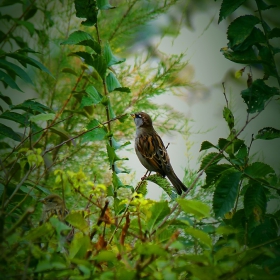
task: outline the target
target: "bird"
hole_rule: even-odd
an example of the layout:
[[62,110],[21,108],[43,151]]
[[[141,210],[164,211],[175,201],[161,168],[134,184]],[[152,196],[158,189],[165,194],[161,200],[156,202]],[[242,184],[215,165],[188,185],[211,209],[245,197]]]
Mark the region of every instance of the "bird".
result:
[[166,149],[161,138],[154,129],[151,117],[147,113],[143,112],[131,113],[131,115],[134,119],[136,127],[135,144],[135,151],[142,165],[149,171],[153,171],[159,173],[163,177],[167,176],[170,181],[176,190],[177,194],[180,195],[188,190],[188,189],[180,180],[175,173],[170,162],[170,159]]
[[41,216],[40,224],[44,223],[42,222],[47,222],[51,216],[56,215],[60,221],[63,221],[69,212],[66,207],[65,204],[64,200],[58,195],[56,194],[51,194],[49,195],[43,199],[39,200],[44,204],[43,208],[42,217]]

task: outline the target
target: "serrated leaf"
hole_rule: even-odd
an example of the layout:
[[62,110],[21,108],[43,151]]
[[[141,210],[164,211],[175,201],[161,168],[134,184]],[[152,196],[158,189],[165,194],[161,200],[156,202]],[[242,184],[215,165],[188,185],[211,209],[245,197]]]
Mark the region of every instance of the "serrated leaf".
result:
[[244,210],[247,217],[248,218],[253,214],[258,220],[262,219],[262,218],[266,212],[267,202],[266,193],[265,195],[264,187],[260,184],[255,182],[251,182],[245,193],[244,198]]
[[161,201],[153,204],[153,205],[150,209],[151,213],[151,217],[149,219],[147,223],[147,230],[150,232],[155,228],[157,224],[161,222],[170,212],[170,209],[168,205],[167,201]]
[[24,81],[27,83],[29,83],[33,84],[32,80],[30,78],[26,72],[23,69],[16,65],[10,62],[3,59],[0,59],[0,67],[6,70],[11,71],[14,73]]
[[70,259],[74,258],[79,259],[83,259],[85,256],[88,249],[89,247],[90,249],[90,240],[89,236],[85,235],[85,236],[81,233],[83,232],[79,232],[75,233],[74,237],[70,244],[69,253],[69,257]]
[[91,99],[93,103],[91,104],[98,104],[102,101],[103,97],[96,89],[94,86],[91,85],[86,88],[86,93],[87,93],[89,98]]
[[116,190],[119,189],[119,188],[124,186],[120,179],[114,171],[112,174],[112,182],[114,186],[115,191]]
[[80,51],[76,52],[72,52],[67,55],[70,56],[77,56],[82,59],[83,62],[91,66],[93,66],[93,59],[92,55],[86,52]]
[[216,185],[216,188],[214,193],[213,202],[213,209],[215,214],[215,218],[222,217],[233,208],[237,195],[238,191],[238,187],[241,177],[242,173],[234,169],[229,169],[224,172],[223,172]]
[[260,10],[267,10],[271,8],[278,7],[275,5],[270,5],[266,4],[263,0],[259,0],[257,1],[258,7]]
[[252,15],[244,15],[246,16],[241,16],[237,18],[229,25],[227,34],[228,36],[229,43],[229,47],[232,48],[242,43],[251,33],[255,25],[259,23],[260,22],[259,18],[256,17]]
[[4,136],[12,139],[19,142],[21,141],[21,139],[20,135],[13,130],[9,127],[5,126],[5,125],[0,123],[0,134]]
[[55,114],[53,113],[46,113],[48,114],[42,113],[44,114],[41,114],[30,116],[29,120],[33,122],[38,122],[52,120],[55,118]]
[[222,5],[221,3],[221,8],[220,10],[218,23],[219,23],[228,16],[230,15],[239,7],[246,1],[244,0],[235,0],[234,2],[231,0],[223,0]]
[[89,227],[87,222],[83,216],[80,212],[72,212],[66,216],[65,221],[66,221],[76,228],[77,228],[83,232],[83,233],[87,234],[89,231]]
[[105,78],[105,76],[107,68],[106,62],[103,56],[99,55],[93,55],[94,59],[92,63],[92,65],[95,69],[99,75],[102,79],[103,81]]
[[201,170],[205,168],[205,167],[209,165],[208,164],[212,165],[215,164],[220,161],[223,157],[224,156],[219,153],[217,153],[213,152],[208,154],[202,159],[200,167],[199,171],[200,170]]
[[115,90],[117,88],[121,88],[121,85],[118,80],[112,72],[110,72],[106,77],[106,85],[109,92],[111,92]]
[[106,64],[107,67],[109,67],[113,65],[121,63],[125,61],[125,59],[119,58],[113,55],[113,54],[110,47],[109,43],[107,42],[104,47],[104,57]]
[[193,214],[196,218],[200,219],[211,216],[210,215],[210,207],[207,205],[199,201],[195,200],[188,200],[181,198],[177,198],[177,202],[178,202],[182,210],[187,214]]
[[241,92],[241,95],[247,105],[247,112],[249,113],[253,113],[262,111],[264,108],[265,102],[270,98],[275,95],[279,95],[280,93],[278,89],[274,87],[267,86],[262,79],[257,79],[252,83],[251,87],[246,89]]
[[193,228],[189,227],[188,226],[185,230],[185,233],[188,235],[190,235],[200,242],[201,244],[205,245],[209,248],[213,247],[212,246],[212,241],[210,236],[206,233],[198,229]]
[[226,107],[224,107],[223,114],[223,116],[227,123],[230,130],[234,127],[234,117],[230,109]]
[[18,86],[15,82],[14,79],[11,79],[13,78],[1,70],[0,71],[0,81],[3,81],[4,83],[12,88],[17,90],[23,92]]
[[117,156],[114,148],[107,144],[106,149],[107,147],[107,153],[110,165],[112,166],[116,161],[120,160],[122,159]]
[[27,119],[26,116],[24,116],[21,114],[14,112],[5,111],[5,112],[0,115],[0,118],[11,120],[18,123],[24,125],[24,127],[27,123]]
[[264,178],[266,175],[271,174],[275,174],[275,173],[274,169],[270,166],[262,162],[254,162],[245,168],[244,173],[248,175],[253,178]]
[[199,151],[199,152],[205,150],[212,148],[212,147],[217,149],[217,147],[213,144],[208,141],[204,141],[203,143],[202,141],[201,147]]
[[236,63],[246,64],[250,64],[263,63],[263,61],[258,57],[257,56],[252,47],[244,51],[233,51],[227,48],[222,48],[221,51],[223,54],[225,58]]
[[61,45],[79,45],[88,46],[92,48],[95,52],[99,54],[101,53],[101,49],[100,46],[96,40],[89,34],[83,31],[79,30],[74,32],[69,35],[68,39],[61,43]]
[[217,178],[226,170],[232,167],[231,165],[227,164],[222,164],[218,165],[212,165],[208,167],[205,171],[206,175],[206,184],[209,185]]
[[280,138],[280,130],[270,127],[266,127],[258,131],[258,133],[255,138],[255,139],[272,140],[270,139]]

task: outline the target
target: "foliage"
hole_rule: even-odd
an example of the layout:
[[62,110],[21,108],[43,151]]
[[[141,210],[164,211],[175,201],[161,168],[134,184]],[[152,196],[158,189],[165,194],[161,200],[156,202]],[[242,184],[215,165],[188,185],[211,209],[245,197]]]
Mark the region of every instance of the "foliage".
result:
[[[241,134],[279,93],[279,87],[271,86],[268,79],[274,79],[280,85],[275,59],[278,49],[272,45],[271,39],[279,36],[279,28],[270,28],[263,18],[263,11],[274,8],[261,0],[256,0],[258,15],[238,16],[228,27],[228,47],[221,50],[226,58],[246,65],[235,76],[240,76],[249,67],[248,87],[240,93],[247,106],[247,118],[244,125],[238,129],[224,91],[226,105],[222,114],[229,128],[228,138],[219,138],[217,145],[205,140],[201,145],[201,151],[215,150],[203,156],[198,174],[187,171],[189,190],[180,199],[175,196],[165,179],[152,175],[135,186],[123,183],[120,174],[128,172],[119,152],[129,144],[124,139],[131,138],[133,127],[127,113],[131,110],[151,110],[157,117],[163,110],[178,123],[163,123],[162,128],[186,132],[181,128],[185,121],[168,107],[154,105],[149,98],[170,91],[176,91],[187,84],[176,81],[176,75],[187,65],[181,62],[183,56],[161,57],[155,68],[150,61],[151,55],[139,56],[131,66],[126,61],[122,49],[129,45],[126,38],[150,20],[167,11],[176,1],[131,1],[117,1],[114,5],[107,0],[75,0],[74,4],[76,17],[72,14],[72,0],[58,7],[56,1],[31,2],[27,6],[20,1],[2,2],[2,7],[18,3],[24,11],[18,19],[8,15],[0,15],[8,27],[6,34],[1,31],[1,48],[10,44],[12,51],[0,51],[1,80],[5,88],[23,91],[17,77],[34,86],[42,100],[26,99],[18,105],[8,96],[1,93],[0,97],[4,103],[0,118],[8,122],[1,125],[1,164],[0,259],[2,275],[9,279],[203,279],[210,279],[275,279],[279,277],[279,209],[268,212],[267,206],[279,197],[279,177],[273,168],[260,161],[252,162],[250,151],[254,141],[279,139],[279,129],[270,127],[262,128],[249,144],[240,138]],[[169,200],[153,201],[145,198],[148,180],[156,183],[170,196]],[[219,22],[230,15],[245,2],[222,0]],[[40,199],[52,193],[60,193],[62,202],[42,207]],[[263,68],[264,78],[253,80],[253,67],[256,63]],[[80,30],[70,29],[70,20],[81,22]],[[200,198],[213,193],[212,205]],[[60,24],[56,15],[68,17],[69,22]],[[31,19],[43,13],[42,22],[36,23]],[[195,194],[202,182],[200,178],[204,172],[206,176],[203,187]],[[30,37],[38,43],[36,47],[31,46]],[[23,36],[19,35],[23,28],[29,32]],[[34,67],[45,73],[33,73]],[[67,33],[63,39],[57,35]],[[56,53],[53,48],[63,50]]]

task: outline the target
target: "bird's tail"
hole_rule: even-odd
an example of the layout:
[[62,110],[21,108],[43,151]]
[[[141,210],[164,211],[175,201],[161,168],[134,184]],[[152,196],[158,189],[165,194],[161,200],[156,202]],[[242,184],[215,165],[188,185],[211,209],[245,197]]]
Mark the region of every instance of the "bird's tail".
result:
[[176,190],[176,191],[180,196],[182,193],[182,191],[185,192],[189,189],[180,181],[180,180],[174,172],[170,173],[172,174],[167,175],[168,178]]

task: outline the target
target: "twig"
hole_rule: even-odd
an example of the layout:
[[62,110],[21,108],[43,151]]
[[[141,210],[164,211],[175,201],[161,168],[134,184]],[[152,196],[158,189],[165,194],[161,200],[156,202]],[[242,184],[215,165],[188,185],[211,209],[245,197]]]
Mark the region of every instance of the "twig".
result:
[[225,83],[224,82],[222,83],[223,89],[223,94],[225,98],[226,102],[227,108],[229,107],[228,101],[225,90]]

